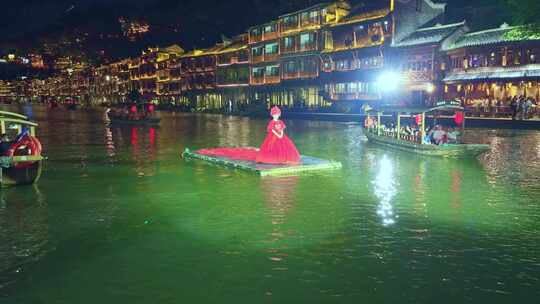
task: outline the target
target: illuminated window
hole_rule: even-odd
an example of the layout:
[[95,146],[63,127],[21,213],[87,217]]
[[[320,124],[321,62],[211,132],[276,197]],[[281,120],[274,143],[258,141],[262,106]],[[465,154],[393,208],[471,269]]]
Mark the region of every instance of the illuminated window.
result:
[[252,73],[253,77],[259,78],[264,76],[265,72],[265,68],[263,67],[255,67],[252,69]]
[[284,72],[287,73],[296,73],[297,71],[297,65],[295,61],[288,61],[290,62],[286,62],[284,66]]
[[266,68],[265,75],[268,76],[279,76],[279,66],[277,65],[273,66],[267,66]]
[[277,25],[275,24],[269,24],[271,25],[266,25],[264,28],[264,33],[272,33],[277,31]]
[[270,55],[279,53],[278,52],[278,43],[270,43],[265,45],[265,54]]
[[305,33],[300,35],[300,47],[301,49],[305,49],[313,46],[315,42],[315,34],[313,33]]
[[292,37],[286,37],[283,39],[284,45],[284,47],[287,49],[292,49],[294,46],[294,38]]
[[261,46],[257,47],[252,48],[252,56],[256,57],[264,55],[263,54],[263,47]]

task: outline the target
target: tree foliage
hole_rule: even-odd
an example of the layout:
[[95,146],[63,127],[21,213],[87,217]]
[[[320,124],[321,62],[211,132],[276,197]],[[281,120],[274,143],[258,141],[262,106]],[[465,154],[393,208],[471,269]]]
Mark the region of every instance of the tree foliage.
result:
[[523,25],[536,24],[537,26],[540,25],[540,0],[507,0],[505,1],[509,8],[514,20],[513,20],[515,24]]

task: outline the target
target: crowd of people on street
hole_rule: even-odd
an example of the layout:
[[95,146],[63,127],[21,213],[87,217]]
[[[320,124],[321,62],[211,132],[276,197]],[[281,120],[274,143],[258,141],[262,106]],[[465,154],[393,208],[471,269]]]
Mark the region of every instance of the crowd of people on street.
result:
[[522,95],[515,95],[517,96],[509,97],[505,100],[497,99],[491,99],[487,98],[467,100],[466,102],[462,99],[462,103],[466,108],[468,113],[475,115],[486,115],[496,117],[510,117],[514,120],[525,120],[533,118],[537,113],[539,115],[537,101],[532,97],[526,97]]

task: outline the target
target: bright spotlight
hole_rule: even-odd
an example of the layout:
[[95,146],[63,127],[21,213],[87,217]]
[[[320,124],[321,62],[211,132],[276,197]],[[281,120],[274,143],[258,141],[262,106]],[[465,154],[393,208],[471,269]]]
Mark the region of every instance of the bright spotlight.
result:
[[402,79],[398,73],[394,72],[387,71],[380,75],[377,82],[379,87],[381,91],[389,92],[398,89]]

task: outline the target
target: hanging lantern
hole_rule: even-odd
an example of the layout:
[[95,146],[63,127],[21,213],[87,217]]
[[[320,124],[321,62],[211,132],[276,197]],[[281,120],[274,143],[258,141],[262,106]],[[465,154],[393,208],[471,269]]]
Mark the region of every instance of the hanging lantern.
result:
[[422,121],[422,116],[421,114],[417,114],[415,117],[415,121],[418,126],[420,126]]
[[464,118],[464,113],[460,111],[459,111],[457,113],[456,111],[454,118],[454,122],[457,124],[455,125],[461,126],[463,124]]

